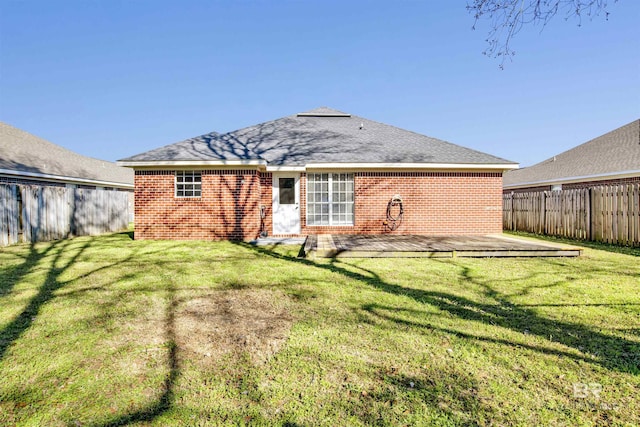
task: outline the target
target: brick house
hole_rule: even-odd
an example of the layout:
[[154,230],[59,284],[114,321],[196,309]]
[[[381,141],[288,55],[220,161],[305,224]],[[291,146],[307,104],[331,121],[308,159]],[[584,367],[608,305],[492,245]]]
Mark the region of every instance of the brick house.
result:
[[599,185],[611,185],[640,183],[640,118],[630,123],[532,166],[511,171],[504,175],[504,192],[546,191],[592,187]]
[[387,233],[433,235],[501,233],[502,229],[502,172],[518,167],[515,163],[440,140],[323,107],[224,134],[210,133],[120,160],[117,164],[135,169],[135,239],[216,239],[249,240],[260,236],[299,236],[322,233],[379,234]]

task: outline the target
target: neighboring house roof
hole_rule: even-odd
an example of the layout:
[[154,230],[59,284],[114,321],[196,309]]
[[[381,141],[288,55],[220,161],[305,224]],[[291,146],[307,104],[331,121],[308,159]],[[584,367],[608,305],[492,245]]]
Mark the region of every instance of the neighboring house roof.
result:
[[328,108],[323,107],[314,110],[285,117],[223,134],[211,133],[136,155],[119,161],[121,166],[142,167],[163,164],[255,164],[273,168],[288,168],[330,165],[387,165],[391,167],[400,165],[441,166],[463,165],[469,167],[486,167],[490,165],[508,170],[518,166],[514,163],[504,159],[447,142]]
[[0,122],[0,175],[22,177],[34,179],[101,186],[128,188],[133,188],[133,171],[129,169],[120,167],[113,163],[84,156],[71,151],[2,122]]
[[640,176],[640,119],[594,139],[532,166],[508,172],[504,176],[504,188],[522,188],[576,182],[580,182]]

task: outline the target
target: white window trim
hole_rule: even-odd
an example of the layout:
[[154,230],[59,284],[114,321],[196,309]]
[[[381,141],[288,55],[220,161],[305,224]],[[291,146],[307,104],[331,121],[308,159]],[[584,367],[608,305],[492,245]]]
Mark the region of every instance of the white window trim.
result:
[[[355,175],[351,172],[324,172],[313,172],[307,173],[306,186],[306,225],[310,227],[353,227],[355,224]],[[352,190],[353,196],[353,201],[349,202],[353,205],[352,212],[352,218],[350,223],[341,223],[335,224],[333,218],[333,174],[342,174],[351,175],[351,182],[353,186]],[[327,204],[329,209],[328,214],[328,223],[318,224],[310,224],[310,213],[309,204],[310,206],[309,197],[310,193],[316,194],[315,191],[310,191],[310,184],[309,175],[313,175],[317,175],[328,174],[328,195],[329,195]],[[322,203],[311,202],[313,205]],[[335,202],[339,204],[344,202]]]
[[[178,199],[200,199],[202,196],[202,172],[198,170],[179,170],[174,172],[174,197]],[[190,184],[194,187],[188,191],[192,191],[195,193],[196,191],[200,194],[191,196],[178,195],[178,184],[188,185]],[[194,181],[191,183],[184,182],[180,183],[178,181],[179,174],[183,176],[188,173],[195,177],[195,174],[198,174],[200,178],[199,182]],[[199,184],[199,188],[196,190],[195,184]],[[182,191],[186,191],[188,190],[183,189]]]

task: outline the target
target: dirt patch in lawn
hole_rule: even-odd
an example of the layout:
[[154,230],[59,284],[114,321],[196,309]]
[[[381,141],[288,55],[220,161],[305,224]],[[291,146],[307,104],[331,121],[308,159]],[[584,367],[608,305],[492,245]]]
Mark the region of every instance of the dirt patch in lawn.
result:
[[269,360],[281,347],[287,339],[293,320],[290,310],[292,303],[288,296],[279,291],[256,289],[237,289],[216,292],[205,296],[183,300],[176,308],[175,317],[175,338],[180,359],[203,366],[210,366],[226,356],[248,356],[254,364],[262,364]]

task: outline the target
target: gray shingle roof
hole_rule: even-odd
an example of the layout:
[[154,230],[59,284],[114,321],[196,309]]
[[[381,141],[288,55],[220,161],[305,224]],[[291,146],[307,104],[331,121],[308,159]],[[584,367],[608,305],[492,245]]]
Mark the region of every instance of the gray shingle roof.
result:
[[511,171],[504,175],[504,188],[533,186],[545,183],[550,184],[576,178],[605,176],[617,173],[631,171],[640,171],[640,119],[639,119],[544,161],[529,167]]
[[160,160],[183,161],[212,161],[235,160],[254,160],[260,158],[244,145],[232,138],[220,134],[216,132],[206,134],[168,145],[155,149],[121,160],[122,161],[149,161]]
[[129,169],[120,167],[113,163],[84,156],[76,153],[7,124],[0,121],[0,169],[24,173],[54,175],[58,177],[73,178],[79,182],[83,182],[87,180],[118,184],[128,187],[133,186],[133,171]]
[[451,143],[324,107],[304,112],[223,134],[211,133],[120,160],[125,165],[129,162],[155,162],[183,160],[195,162],[205,160],[264,160],[271,166],[303,166],[310,163],[367,163],[486,164],[512,166],[514,162],[459,146]]

